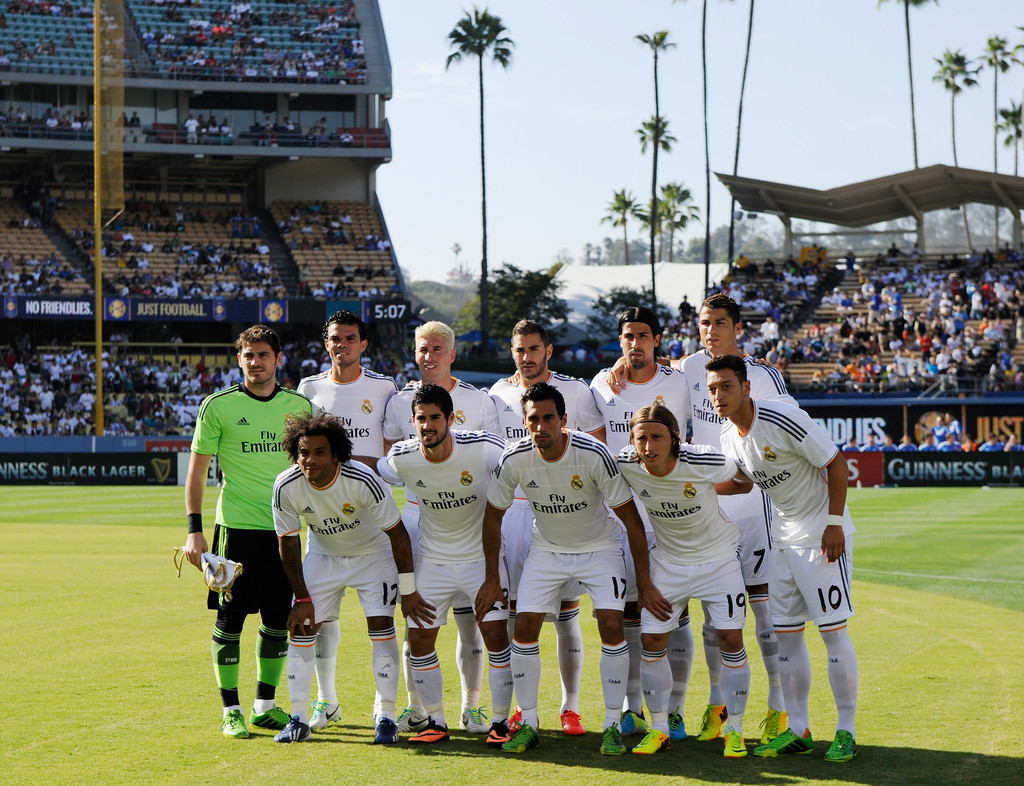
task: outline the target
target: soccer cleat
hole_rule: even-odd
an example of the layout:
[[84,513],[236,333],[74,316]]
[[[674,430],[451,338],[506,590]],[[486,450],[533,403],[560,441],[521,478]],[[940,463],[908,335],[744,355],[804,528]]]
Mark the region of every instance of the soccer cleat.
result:
[[506,721],[504,721],[495,721],[492,724],[485,742],[489,747],[500,747],[511,740],[511,735]]
[[311,734],[309,725],[300,721],[298,715],[291,717],[284,729],[274,736],[274,741],[278,743],[290,743],[307,741],[311,738]]
[[571,736],[578,736],[586,734],[586,730],[582,723],[579,713],[573,710],[566,710],[560,715],[561,726],[564,734]]
[[754,756],[765,757],[775,757],[788,754],[806,754],[813,751],[813,741],[809,733],[807,738],[797,735],[792,729],[788,729],[769,743],[756,747],[753,752]]
[[222,732],[224,736],[231,738],[244,739],[249,737],[249,733],[242,712],[236,709],[229,712],[224,717],[222,721]]
[[317,700],[313,706],[313,710],[309,724],[310,730],[318,730],[323,729],[330,725],[338,724],[341,720],[340,713],[340,704],[331,705],[327,702],[323,700]]
[[788,718],[786,711],[775,710],[769,707],[766,718],[761,722],[760,727],[763,730],[760,741],[762,745],[769,743],[787,728]]
[[675,741],[679,741],[687,739],[687,733],[685,727],[683,718],[678,705],[674,711],[670,712],[668,717],[670,733],[669,734],[671,740]]
[[834,739],[828,751],[825,756],[825,761],[841,763],[849,761],[857,755],[857,747],[854,738],[850,732],[845,730],[838,730]]
[[522,712],[520,707],[517,705],[508,722],[510,733],[514,735],[518,731],[522,724]]
[[288,726],[292,719],[284,710],[277,706],[275,706],[265,713],[257,713],[254,708],[250,713],[249,720],[249,724],[253,726],[270,729],[281,730]]
[[725,705],[713,705],[709,704],[702,718],[700,731],[697,738],[698,741],[707,741],[716,739],[720,736],[722,724],[728,716]]
[[538,746],[539,742],[539,734],[528,724],[522,723],[518,731],[512,736],[510,740],[502,745],[502,750],[507,753],[512,753],[519,754],[524,753],[528,750]]
[[408,743],[417,745],[424,744],[432,744],[446,741],[450,739],[450,734],[447,727],[436,724],[431,717],[423,730],[408,739]]
[[382,717],[377,722],[375,728],[375,735],[372,744],[376,745],[397,743],[399,738],[399,731],[395,722],[388,717]]
[[627,749],[623,743],[621,732],[617,724],[614,723],[604,729],[600,751],[601,755],[622,755],[626,753]]
[[621,735],[626,736],[638,733],[645,733],[649,728],[642,710],[639,714],[631,710],[627,710],[621,714],[620,723]]
[[741,758],[748,756],[748,751],[744,740],[741,734],[735,730],[731,730],[725,733],[724,738],[725,743],[723,755],[728,758]]
[[430,719],[429,715],[420,709],[414,706],[410,706],[403,709],[398,718],[397,725],[399,731],[405,733],[421,731],[428,723]]
[[632,753],[642,755],[651,755],[663,750],[671,750],[671,741],[670,736],[656,729],[651,729],[644,737],[639,744],[633,747]]
[[489,732],[489,727],[486,722],[488,718],[482,707],[471,707],[463,710],[459,727],[472,734],[484,734]]

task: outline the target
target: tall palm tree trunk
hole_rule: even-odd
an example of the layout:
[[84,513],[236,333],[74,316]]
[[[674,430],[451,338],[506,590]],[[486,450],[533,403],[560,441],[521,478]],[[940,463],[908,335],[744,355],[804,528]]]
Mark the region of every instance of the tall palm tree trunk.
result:
[[[740,151],[741,129],[744,95],[749,63],[754,13],[754,0],[750,0],[745,56],[744,64],[742,73],[737,122],[733,176],[738,176],[738,164]],[[732,264],[735,251],[735,223],[736,201],[734,196],[731,200],[729,215],[730,222],[729,227],[728,260]]]
[[483,60],[482,54],[478,60],[479,108],[481,175],[482,197],[482,248],[480,294],[480,315],[481,353],[483,357],[488,357],[490,349],[489,322],[488,248],[486,186],[485,147],[484,96],[482,64]]
[[625,265],[630,265],[629,256],[629,250],[627,229],[625,221],[626,221],[626,217],[624,214],[623,219],[624,245],[624,257]]
[[909,0],[903,0],[905,20],[905,28],[910,97],[913,150],[914,169],[919,168],[916,126],[916,117],[912,66],[910,24],[909,9],[910,5]]
[[657,313],[655,239],[656,235],[657,189],[657,173],[661,131],[661,124],[658,81],[658,53],[656,47],[653,54],[654,66],[654,83],[655,105],[651,194],[649,213],[650,232],[649,241],[649,253],[651,273],[651,310]]
[[[998,82],[999,66],[993,67],[994,79],[993,108],[993,172],[998,174],[998,132],[999,128],[998,119]],[[993,249],[998,251],[999,245],[999,206],[994,204],[993,209],[994,235],[994,244]]]
[[703,95],[704,131],[706,203],[705,220],[704,269],[704,292],[706,297],[710,287],[709,279],[710,275],[711,204],[710,181],[710,168],[708,126],[707,66],[706,40],[707,1],[704,0],[702,10],[702,36],[701,43]]
[[[951,114],[953,154],[954,166],[958,168],[958,163],[955,128],[955,93],[953,93],[951,100]],[[968,252],[972,249],[972,243],[969,228],[965,204],[961,202],[961,210],[964,227],[967,248]]]

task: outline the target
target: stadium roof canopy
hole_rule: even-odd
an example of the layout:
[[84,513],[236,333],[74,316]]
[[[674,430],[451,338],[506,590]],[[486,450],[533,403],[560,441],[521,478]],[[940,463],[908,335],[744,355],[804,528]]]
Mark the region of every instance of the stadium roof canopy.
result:
[[957,208],[962,204],[975,203],[996,205],[1010,209],[1018,222],[1020,211],[1024,206],[1024,178],[1016,176],[943,165],[935,165],[825,190],[820,190],[717,173],[715,174],[745,211],[778,215],[787,226],[791,218],[828,223],[843,227],[862,227],[881,222],[909,217],[922,221],[923,214],[934,210]]

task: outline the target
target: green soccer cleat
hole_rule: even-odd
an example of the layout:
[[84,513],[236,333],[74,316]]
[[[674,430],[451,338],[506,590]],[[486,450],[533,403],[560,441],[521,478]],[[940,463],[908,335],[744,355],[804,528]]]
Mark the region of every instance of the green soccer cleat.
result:
[[788,720],[787,712],[774,709],[769,707],[766,718],[761,722],[760,726],[762,733],[760,741],[762,745],[769,743],[787,728]]
[[539,745],[539,733],[528,724],[523,723],[518,730],[507,743],[502,744],[502,750],[507,753],[521,754]]
[[674,711],[670,712],[668,717],[670,733],[669,734],[671,740],[675,741],[679,741],[687,739],[687,734],[683,718],[680,712],[680,708],[678,705]]
[[724,736],[725,743],[723,755],[727,758],[742,758],[748,756],[748,751],[744,740],[741,734],[734,730],[729,730]]
[[601,755],[622,755],[626,753],[627,749],[622,740],[622,735],[617,723],[614,723],[604,729],[600,751]]
[[825,761],[841,763],[849,761],[857,755],[857,747],[854,739],[851,733],[845,730],[838,730],[834,739],[825,757]]
[[700,730],[696,740],[701,741],[706,741],[717,739],[721,734],[721,727],[728,715],[725,705],[713,705],[709,704],[706,709],[702,718]]
[[788,729],[772,741],[754,749],[753,754],[760,757],[775,757],[788,754],[804,754],[811,753],[813,749],[813,741],[809,733],[807,738],[797,735],[792,729]]
[[631,710],[627,710],[621,714],[620,723],[620,729],[623,736],[627,736],[637,733],[645,733],[650,729],[642,711],[639,714]]
[[222,719],[222,732],[224,736],[237,739],[244,739],[249,737],[249,733],[242,712],[238,710],[232,710]]
[[632,754],[643,755],[652,755],[663,750],[671,750],[671,744],[670,736],[656,729],[651,729],[644,737],[639,744],[633,747]]
[[249,720],[249,724],[256,727],[278,730],[282,730],[291,722],[291,717],[284,710],[275,705],[271,710],[263,713],[257,713],[254,708],[250,713]]

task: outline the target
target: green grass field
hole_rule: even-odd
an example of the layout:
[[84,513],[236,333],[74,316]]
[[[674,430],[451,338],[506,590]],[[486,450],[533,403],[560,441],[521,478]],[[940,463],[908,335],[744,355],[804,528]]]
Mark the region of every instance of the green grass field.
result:
[[[343,641],[338,670],[343,723],[303,745],[276,746],[262,729],[247,741],[228,741],[219,732],[220,706],[212,676],[209,641],[214,615],[206,610],[201,576],[188,565],[179,580],[172,564],[173,547],[185,541],[181,489],[4,487],[0,519],[4,540],[0,571],[5,627],[0,704],[4,710],[3,771],[12,783],[526,783],[605,783],[621,781],[762,784],[1024,784],[1024,753],[1016,740],[1024,723],[1024,494],[1014,489],[852,489],[850,503],[856,523],[854,598],[858,613],[850,625],[859,660],[858,758],[843,766],[822,761],[836,723],[821,644],[811,625],[808,635],[814,669],[811,709],[816,754],[797,758],[724,760],[720,744],[686,741],[655,757],[601,757],[597,732],[578,739],[556,734],[559,691],[550,625],[543,635],[542,746],[521,757],[502,755],[461,731],[445,746],[429,750],[369,746],[373,686],[364,623],[355,597],[346,600],[342,612]],[[584,618],[587,653],[582,712],[589,729],[599,730],[603,712],[597,669],[599,646],[594,622]],[[753,739],[765,705],[764,671],[751,630],[746,631],[753,675],[745,731]],[[458,719],[459,685],[453,657],[454,629],[448,625],[439,638],[449,720]],[[697,654],[685,716],[688,729],[697,727],[706,698],[706,667]],[[254,619],[243,634],[242,701],[252,702]],[[215,499],[207,498],[209,521]]]

